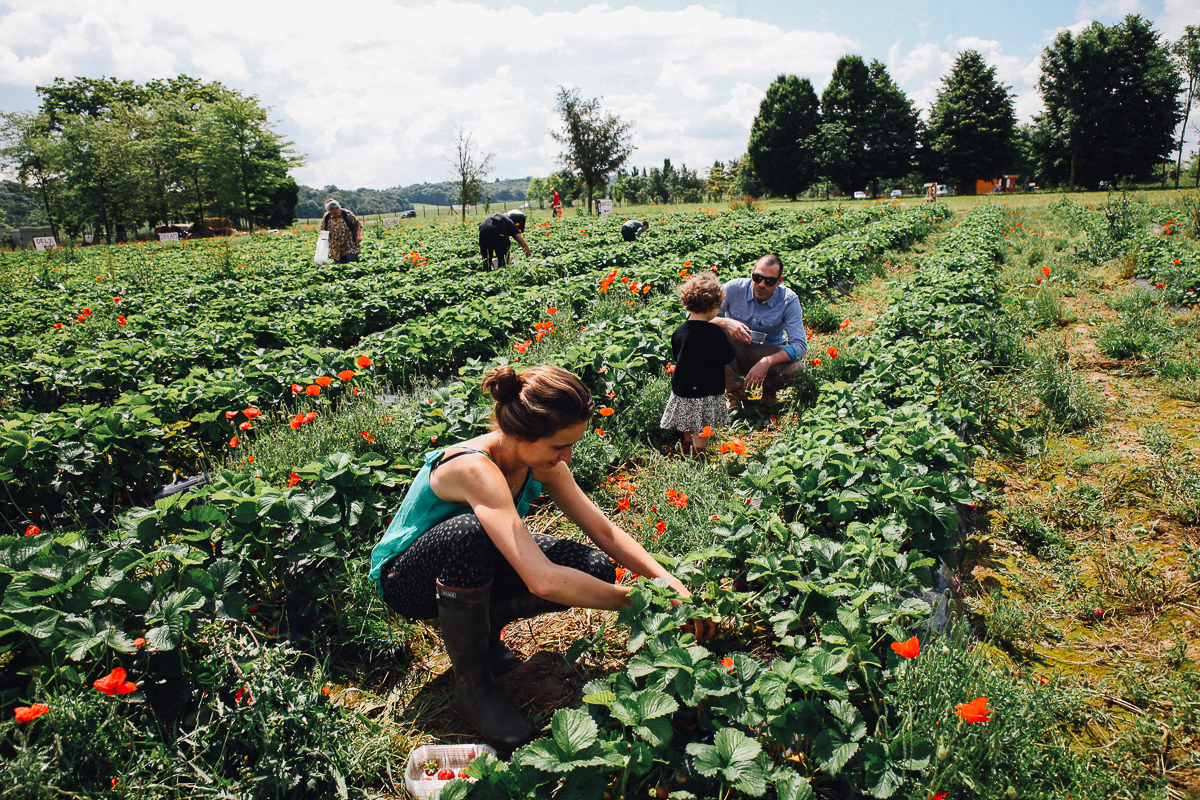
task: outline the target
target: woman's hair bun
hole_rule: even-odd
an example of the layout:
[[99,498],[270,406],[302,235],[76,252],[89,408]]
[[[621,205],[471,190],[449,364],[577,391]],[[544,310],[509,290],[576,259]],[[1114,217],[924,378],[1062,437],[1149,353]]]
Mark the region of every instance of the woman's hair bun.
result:
[[522,382],[520,377],[510,365],[497,366],[484,375],[481,388],[490,393],[495,402],[501,405],[506,405],[514,400],[519,396]]

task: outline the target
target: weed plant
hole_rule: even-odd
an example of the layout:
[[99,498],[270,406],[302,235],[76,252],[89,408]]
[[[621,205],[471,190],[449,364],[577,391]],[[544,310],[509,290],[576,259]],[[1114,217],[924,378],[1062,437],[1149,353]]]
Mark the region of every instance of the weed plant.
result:
[[1117,320],[1102,327],[1097,345],[1101,352],[1113,359],[1146,359],[1155,358],[1165,350],[1172,335],[1172,330],[1167,313],[1159,300],[1151,293],[1139,290],[1122,296],[1113,303],[1113,307],[1118,313]]
[[1200,522],[1200,460],[1194,452],[1178,444],[1160,424],[1145,426],[1142,432],[1143,441],[1155,459],[1149,470],[1150,488],[1167,503],[1165,510],[1177,516],[1188,525]]
[[1061,359],[1062,348],[1056,345],[1049,347],[1044,346],[1036,353],[1031,366],[1020,378],[1030,397],[1036,398],[1041,404],[1040,416],[1043,428],[1054,428],[1067,432],[1083,430],[1104,420],[1103,401],[1097,390],[1071,368],[1070,363]]

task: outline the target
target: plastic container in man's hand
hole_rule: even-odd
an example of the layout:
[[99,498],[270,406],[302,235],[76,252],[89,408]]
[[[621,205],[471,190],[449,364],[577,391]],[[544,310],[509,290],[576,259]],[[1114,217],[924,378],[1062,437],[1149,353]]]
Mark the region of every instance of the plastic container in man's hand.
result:
[[[452,744],[450,745],[423,745],[418,747],[410,754],[405,773],[405,787],[415,798],[423,798],[432,796],[439,792],[452,778],[448,777],[440,778],[438,774],[451,770],[456,778],[464,770],[480,755],[486,752],[496,757],[496,751],[490,746],[483,744]],[[433,773],[427,775],[427,768]]]

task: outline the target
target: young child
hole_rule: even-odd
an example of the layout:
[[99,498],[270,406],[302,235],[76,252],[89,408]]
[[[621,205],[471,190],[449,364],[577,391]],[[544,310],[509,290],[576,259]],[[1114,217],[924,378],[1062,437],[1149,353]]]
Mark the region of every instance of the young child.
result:
[[725,396],[725,365],[735,360],[735,353],[723,329],[710,321],[715,318],[724,299],[723,288],[710,271],[697,274],[684,283],[680,291],[681,303],[691,316],[673,332],[671,341],[675,367],[672,377],[672,392],[659,424],[663,428],[683,431],[683,452],[698,457],[704,450],[711,432],[704,434],[705,428],[715,428],[728,424],[728,411]]

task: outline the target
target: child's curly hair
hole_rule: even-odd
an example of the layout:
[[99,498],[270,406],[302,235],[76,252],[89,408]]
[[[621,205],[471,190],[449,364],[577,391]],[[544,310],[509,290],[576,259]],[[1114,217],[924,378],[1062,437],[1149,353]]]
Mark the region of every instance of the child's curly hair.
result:
[[690,312],[697,313],[703,313],[720,306],[724,300],[725,294],[722,286],[710,271],[702,271],[689,278],[681,287],[679,297],[684,308]]

